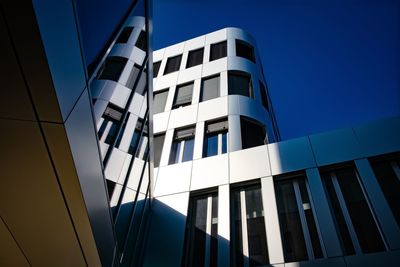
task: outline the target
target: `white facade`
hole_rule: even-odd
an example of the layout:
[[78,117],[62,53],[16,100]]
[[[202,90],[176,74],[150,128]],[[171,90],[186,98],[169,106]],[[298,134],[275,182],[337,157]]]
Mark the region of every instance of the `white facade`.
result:
[[[237,55],[236,40],[244,41],[256,49],[254,38],[238,28],[227,28],[153,52],[153,62],[161,62],[158,74],[154,79],[154,94],[168,90],[164,111],[154,114],[154,136],[165,134],[159,165],[154,171],[155,180],[153,193],[152,220],[149,228],[144,266],[180,266],[184,255],[185,235],[190,198],[199,194],[217,193],[218,197],[218,249],[217,266],[230,266],[232,259],[232,214],[233,192],[243,186],[255,184],[261,188],[263,213],[268,254],[268,264],[276,266],[360,266],[393,265],[400,260],[400,230],[393,213],[378,183],[369,159],[383,154],[398,153],[400,149],[400,118],[394,118],[360,126],[279,142],[272,112],[263,107],[259,83],[266,85],[259,58],[255,55],[255,62]],[[336,227],[334,217],[321,174],[343,165],[352,167],[356,173],[384,247],[380,253],[366,253],[359,249],[349,255],[344,250],[340,240],[341,236]],[[311,235],[310,223],[305,220],[306,208],[299,208],[307,252],[307,259],[301,262],[289,261],[285,257],[281,225],[276,197],[276,183],[284,177],[294,177],[287,181],[295,181],[299,175],[304,177],[315,222],[321,256],[317,256]],[[221,149],[222,138],[218,136],[218,155],[205,156],[206,128],[209,122],[227,118],[228,124],[226,154]],[[243,150],[241,123],[241,115],[253,120],[266,127],[265,144]],[[185,161],[182,155],[185,144],[181,143],[178,149],[180,154],[177,161],[171,161],[171,151],[177,132],[189,126],[195,127],[192,159]],[[252,87],[251,97],[229,94],[227,74],[231,71],[242,71],[250,74]],[[219,74],[219,95],[211,100],[201,101],[202,79]],[[190,104],[177,108],[173,108],[179,86],[193,82],[192,96]],[[210,61],[210,47],[227,39],[227,56]],[[189,52],[204,47],[202,64],[186,68]],[[179,70],[164,75],[168,58],[182,55]],[[293,183],[296,194],[300,194],[298,181]],[[249,260],[244,259],[244,266],[253,266]],[[358,241],[353,239],[354,247],[361,246]],[[210,255],[206,252],[205,257],[209,260]],[[241,227],[247,220],[245,216]],[[243,253],[250,253],[244,248]],[[206,262],[204,266],[212,266]]]

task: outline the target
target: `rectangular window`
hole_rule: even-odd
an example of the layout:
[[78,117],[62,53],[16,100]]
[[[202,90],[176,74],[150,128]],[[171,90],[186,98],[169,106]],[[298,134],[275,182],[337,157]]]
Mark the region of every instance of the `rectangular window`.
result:
[[157,77],[158,76],[159,68],[160,70],[161,61],[153,63],[153,78]]
[[210,60],[208,61],[218,60],[216,59],[222,58],[227,56],[227,41],[223,41],[223,42],[212,44],[211,43],[210,50]]
[[128,41],[131,34],[133,30],[133,27],[125,27],[120,34],[116,41],[116,43],[127,43],[127,41]]
[[167,59],[166,68],[165,66],[164,75],[165,75],[179,70],[181,62],[182,55],[178,55],[178,56],[171,57]]
[[160,163],[161,156],[165,138],[165,134],[157,134],[159,135],[154,135],[154,167],[158,167]]
[[368,200],[365,196],[363,187],[359,180],[358,175],[353,167],[349,167],[323,173],[322,174],[330,205],[340,234],[343,250],[346,255],[385,251],[385,246],[381,234],[370,207]]
[[194,83],[189,83],[191,84],[180,85],[176,87],[176,90],[173,104],[172,109],[174,109],[185,106],[190,105],[192,101],[192,96]]
[[134,64],[134,65],[130,73],[126,83],[125,86],[130,89],[133,89],[134,86],[137,78],[140,72],[140,70],[141,66]]
[[155,114],[159,113],[164,112],[165,107],[169,91],[168,88],[167,90],[159,91],[154,93],[153,109],[153,113]]
[[[113,143],[116,137],[121,118],[122,118],[123,109],[111,103],[109,103],[103,114],[102,119],[103,117],[103,122],[99,129],[98,134],[99,140],[101,140],[110,145]],[[104,134],[106,135],[105,139],[103,138]]]
[[189,203],[189,211],[186,229],[185,250],[184,266],[191,267],[217,266],[218,242],[218,197],[217,193],[212,193],[210,194],[206,194],[191,197]]
[[192,128],[188,128],[175,130],[175,132],[172,144],[170,153],[169,164],[173,164],[192,160],[193,158],[194,139],[195,133],[195,127],[190,127]]
[[142,129],[144,125],[144,121],[142,118],[138,118],[135,128],[135,130],[130,142],[129,148],[128,149],[128,153],[132,155],[134,155],[136,154]]
[[118,82],[118,81],[127,62],[127,58],[117,57],[108,57],[101,68],[97,77],[98,80],[110,80]]
[[201,88],[201,102],[216,98],[220,96],[220,76],[218,75],[219,76],[210,77],[202,79]]
[[260,185],[255,185],[242,188],[232,189],[232,204],[231,227],[232,247],[232,266],[259,266],[269,264],[269,260],[264,218],[264,214],[261,191]]
[[106,179],[107,188],[108,192],[109,199],[111,200],[113,194],[114,188],[115,190],[116,183],[113,181]]
[[247,73],[239,71],[229,71],[228,74],[228,94],[231,95],[241,95],[249,97],[253,97],[253,91],[251,79],[251,75]]
[[198,65],[202,64],[203,60],[204,50],[204,48],[200,48],[195,50],[189,51],[188,56],[186,67],[187,68],[189,68]]
[[255,63],[255,55],[253,46],[252,46],[248,43],[244,41],[235,39],[236,47],[236,56],[245,58]]
[[141,31],[138,38],[136,43],[135,46],[144,51],[147,51],[147,38],[146,33],[147,32]]
[[264,140],[266,135],[264,127],[258,123],[248,118],[241,116],[240,120],[241,128],[242,149],[245,149],[258,146],[263,145],[265,144]]
[[262,100],[262,104],[265,108],[268,112],[269,110],[268,100],[267,96],[266,89],[262,82],[260,81],[259,83],[261,99]]
[[225,121],[211,122],[206,124],[205,138],[204,143],[203,153],[203,157],[207,157],[225,153],[227,152],[228,127],[228,120],[223,120]]
[[390,208],[391,208],[393,215],[399,226],[400,226],[400,158],[394,158],[389,160],[380,160],[372,161],[372,167],[382,191]]
[[277,206],[283,245],[285,260],[287,262],[310,260],[324,257],[321,244],[321,240],[315,219],[313,204],[310,199],[310,194],[307,182],[304,176],[300,176],[292,179],[280,179],[275,181],[275,187]]

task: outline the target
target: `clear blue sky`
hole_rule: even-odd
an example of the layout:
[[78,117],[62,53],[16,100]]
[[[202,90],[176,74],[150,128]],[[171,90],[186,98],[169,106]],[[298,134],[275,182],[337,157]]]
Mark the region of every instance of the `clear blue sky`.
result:
[[287,139],[348,126],[391,116],[400,116],[400,1],[395,0],[221,0],[153,0],[153,46],[157,49],[229,26],[239,27],[251,33],[257,42],[282,138]]

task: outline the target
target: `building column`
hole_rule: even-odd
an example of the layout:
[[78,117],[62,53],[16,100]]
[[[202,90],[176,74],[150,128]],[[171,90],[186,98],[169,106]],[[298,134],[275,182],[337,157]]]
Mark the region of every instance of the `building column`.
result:
[[317,167],[311,169],[307,169],[306,172],[312,200],[314,206],[316,217],[317,222],[320,230],[324,248],[325,248],[326,254],[328,258],[332,257],[343,256],[340,243],[333,218],[330,209],[325,193],[321,178]]
[[367,159],[360,159],[354,161],[359,175],[359,177],[365,190],[365,193],[370,201],[371,207],[373,210],[376,218],[384,236],[389,249],[400,249],[400,231],[394,218],[390,208],[387,202],[375,175]]
[[267,239],[268,252],[270,264],[278,264],[284,262],[284,258],[282,242],[281,238],[278,214],[275,195],[273,180],[272,176],[261,178],[262,203],[263,201],[264,216],[265,224]]
[[218,267],[230,267],[230,193],[230,189],[229,185],[223,185],[218,187]]

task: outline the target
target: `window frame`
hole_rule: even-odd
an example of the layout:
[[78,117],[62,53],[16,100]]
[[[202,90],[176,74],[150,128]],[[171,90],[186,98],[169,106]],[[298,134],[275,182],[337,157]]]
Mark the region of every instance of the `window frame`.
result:
[[[174,97],[171,110],[172,109],[177,109],[182,107],[189,106],[192,104],[193,98],[194,85],[194,81],[191,82],[185,83],[184,84],[176,85]],[[179,103],[177,104],[176,102],[178,97],[178,93],[180,89],[188,86],[191,85],[192,87],[191,91],[191,95],[190,102]]]
[[[169,93],[169,88],[161,90],[159,90],[154,92],[153,99],[153,115],[156,114],[162,113],[165,112],[166,104],[168,99]],[[155,107],[155,100],[157,95],[165,94],[166,93],[165,103],[163,104],[163,108],[159,112],[157,111],[156,113],[155,109],[156,105]]]
[[[203,150],[202,157],[204,158],[219,155],[221,155],[229,152],[229,133],[228,118],[223,118],[225,119],[219,120],[209,121],[205,123],[204,135],[203,146]],[[212,155],[208,155],[208,137],[213,136],[213,135],[217,135],[217,154]],[[224,124],[222,129],[220,129],[208,132],[207,128],[211,125],[213,124],[217,124],[220,123]],[[225,140],[226,150],[224,153],[223,148],[224,142],[223,138],[227,138]],[[224,136],[225,133],[225,137]]]
[[[221,96],[221,74],[215,74],[217,75],[206,76],[208,77],[203,77],[201,80],[200,101],[201,102],[202,102],[210,100],[215,99]],[[205,100],[203,99],[204,95],[204,82],[208,80],[214,79],[217,78],[218,78],[218,82],[217,95],[216,97],[210,98]]]
[[[165,66],[163,75],[165,75],[176,72],[180,70],[180,68],[182,61],[182,54],[178,54],[180,55],[171,56],[167,58],[166,64]],[[178,59],[177,68],[178,69],[173,68],[175,69],[168,70],[169,66],[169,64],[173,64],[170,62],[175,59]]]
[[[193,160],[194,148],[195,134],[196,130],[196,126],[194,125],[192,126],[185,127],[183,128],[175,129],[169,153],[169,156],[168,165],[177,164],[177,163],[181,163]],[[193,148],[191,152],[191,159],[187,160],[184,160],[185,149],[187,149],[187,142],[189,141],[193,141]],[[186,136],[181,137],[177,136],[180,131],[191,131],[192,133]],[[175,144],[177,148],[177,151],[173,151]]]
[[[188,53],[188,55],[186,63],[186,69],[197,66],[203,64],[204,52],[204,47],[202,47],[197,49],[191,50]],[[201,50],[201,60],[200,62],[196,62],[192,63],[189,65],[190,61],[190,57],[194,55],[196,53],[200,52]]]
[[[246,97],[248,97],[254,99],[254,87],[251,73],[245,72],[246,71],[233,70],[229,70],[228,73],[228,95],[240,95]],[[242,77],[243,77],[249,80],[248,86],[248,95],[233,93],[230,88],[232,88],[231,83],[230,77],[233,77],[231,76]]]
[[[254,63],[256,63],[255,50],[255,48],[249,43],[245,41],[239,39],[235,39],[235,53],[237,57],[245,58],[246,59]],[[240,47],[241,45],[242,47],[242,49],[249,49],[249,57],[246,56],[248,55],[238,55],[238,43]]]
[[[223,58],[227,57],[228,52],[227,51],[228,47],[227,40],[224,40],[222,41],[210,44],[210,49],[209,60],[210,62],[213,61]],[[223,45],[225,46],[224,53],[223,51],[222,55],[214,55],[213,52],[214,50],[212,49],[216,49],[217,45],[218,47],[219,45]]]

